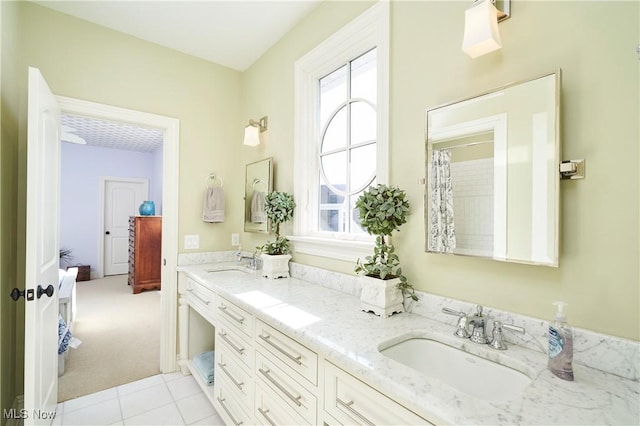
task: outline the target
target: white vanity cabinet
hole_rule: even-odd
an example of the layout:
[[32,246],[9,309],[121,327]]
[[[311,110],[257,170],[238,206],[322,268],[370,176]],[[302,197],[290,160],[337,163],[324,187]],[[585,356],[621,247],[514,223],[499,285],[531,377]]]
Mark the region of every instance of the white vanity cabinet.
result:
[[[180,273],[178,282],[179,298],[179,333],[180,365],[184,374],[192,374],[227,425],[245,425],[256,424],[269,425],[292,424],[298,425],[377,424],[429,424],[426,420],[333,364],[313,350],[266,322],[255,317],[253,312],[240,306],[233,296],[224,296],[215,291],[216,286],[208,286],[184,273]],[[214,384],[210,387],[196,369],[193,358],[201,352],[215,350],[214,365],[215,377]]]
[[260,423],[269,424],[269,419],[274,420],[287,419],[292,420],[294,424],[317,424],[318,418],[318,355],[314,352],[288,336],[257,319],[255,336],[256,348],[255,375],[256,379],[256,417]]
[[204,352],[215,350],[215,307],[216,295],[213,291],[184,274],[180,272],[178,281],[179,299],[179,365],[184,375],[190,373],[202,388],[206,396],[213,402],[214,398],[214,389],[212,385],[208,385],[195,366],[194,357]]
[[216,347],[215,362],[216,378],[214,386],[215,397],[213,402],[216,410],[228,425],[249,424],[254,424],[253,413],[255,385],[253,375],[254,362],[255,358],[252,337],[254,326],[254,318],[250,313],[222,297],[218,297],[216,304],[218,319],[216,335]]
[[369,386],[365,383],[329,362],[325,360],[324,365],[324,410],[340,424],[349,425],[357,424],[362,425],[398,425],[403,424],[410,425],[427,425],[431,423]]

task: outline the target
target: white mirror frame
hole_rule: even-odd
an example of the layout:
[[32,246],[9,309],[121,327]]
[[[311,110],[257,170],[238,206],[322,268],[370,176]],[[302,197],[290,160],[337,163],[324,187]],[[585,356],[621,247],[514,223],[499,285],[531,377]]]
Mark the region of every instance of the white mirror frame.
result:
[[[432,253],[445,253],[434,249],[430,239],[432,228],[431,160],[434,149],[440,144],[471,135],[488,132],[493,132],[493,218],[487,218],[493,225],[492,245],[489,252],[472,253],[453,249],[451,253],[491,258],[502,261],[558,267],[559,261],[559,186],[560,140],[559,135],[561,70],[554,73],[504,86],[480,95],[426,110],[426,169],[425,202],[425,250]],[[522,112],[509,109],[508,104],[520,103],[521,91],[530,86],[541,86],[533,89],[538,95],[543,87],[549,90],[541,101],[547,110],[539,110],[534,107],[526,116],[528,133],[515,134],[516,125],[509,126],[510,117],[515,123],[515,115]],[[529,185],[515,187],[515,178],[524,176]],[[523,194],[528,198],[526,203],[515,200]]]
[[248,232],[268,234],[270,231],[270,224],[268,218],[263,222],[256,222],[252,221],[252,207],[253,197],[256,196],[257,192],[261,192],[265,195],[273,191],[273,162],[271,157],[252,163],[246,165],[244,200],[245,207],[244,212],[244,231]]

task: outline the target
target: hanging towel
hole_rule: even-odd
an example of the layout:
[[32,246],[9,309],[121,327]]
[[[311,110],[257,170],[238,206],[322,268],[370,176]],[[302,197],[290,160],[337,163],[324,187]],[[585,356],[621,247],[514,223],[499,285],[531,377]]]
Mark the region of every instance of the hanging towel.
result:
[[225,214],[224,192],[222,187],[208,187],[205,195],[204,202],[202,220],[205,222],[216,223],[224,222]]
[[254,191],[251,204],[251,223],[265,223],[267,220],[267,216],[265,210],[265,193],[261,191]]
[[196,369],[205,382],[210,386],[214,384],[214,357],[215,359],[214,351],[207,351],[194,356],[193,360],[195,365]]

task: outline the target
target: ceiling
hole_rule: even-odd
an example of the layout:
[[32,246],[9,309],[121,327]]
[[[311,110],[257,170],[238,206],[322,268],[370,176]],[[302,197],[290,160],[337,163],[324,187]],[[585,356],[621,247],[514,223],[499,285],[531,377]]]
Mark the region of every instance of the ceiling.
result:
[[321,0],[216,0],[194,1],[184,0],[162,1],[85,1],[66,0],[62,1],[33,1],[42,6],[98,24],[126,34],[237,70],[244,71],[319,4]]
[[[75,115],[63,114],[61,118],[61,124],[67,128],[63,128],[63,133],[70,133],[79,137],[86,141],[86,145],[107,148],[127,150],[151,153],[162,146],[164,133],[162,130],[137,126],[121,122],[117,122]],[[64,135],[62,141],[66,142]]]
[[[164,1],[117,1],[113,0],[91,1],[64,0],[60,1],[33,1],[40,5],[126,34],[240,71],[244,71],[319,4],[321,0],[216,0],[194,1],[184,0]],[[127,124],[75,116],[63,115],[61,123],[76,130],[72,133],[84,139],[88,145],[146,152],[152,152],[162,144],[163,133],[156,129],[141,128]]]

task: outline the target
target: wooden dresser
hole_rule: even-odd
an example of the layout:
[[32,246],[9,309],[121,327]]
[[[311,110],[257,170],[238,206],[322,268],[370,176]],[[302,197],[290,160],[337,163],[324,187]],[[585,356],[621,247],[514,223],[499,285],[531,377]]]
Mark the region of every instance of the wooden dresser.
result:
[[162,220],[162,216],[131,216],[129,220],[129,271],[128,282],[131,287],[135,295],[143,290],[156,289],[161,289],[161,272]]

